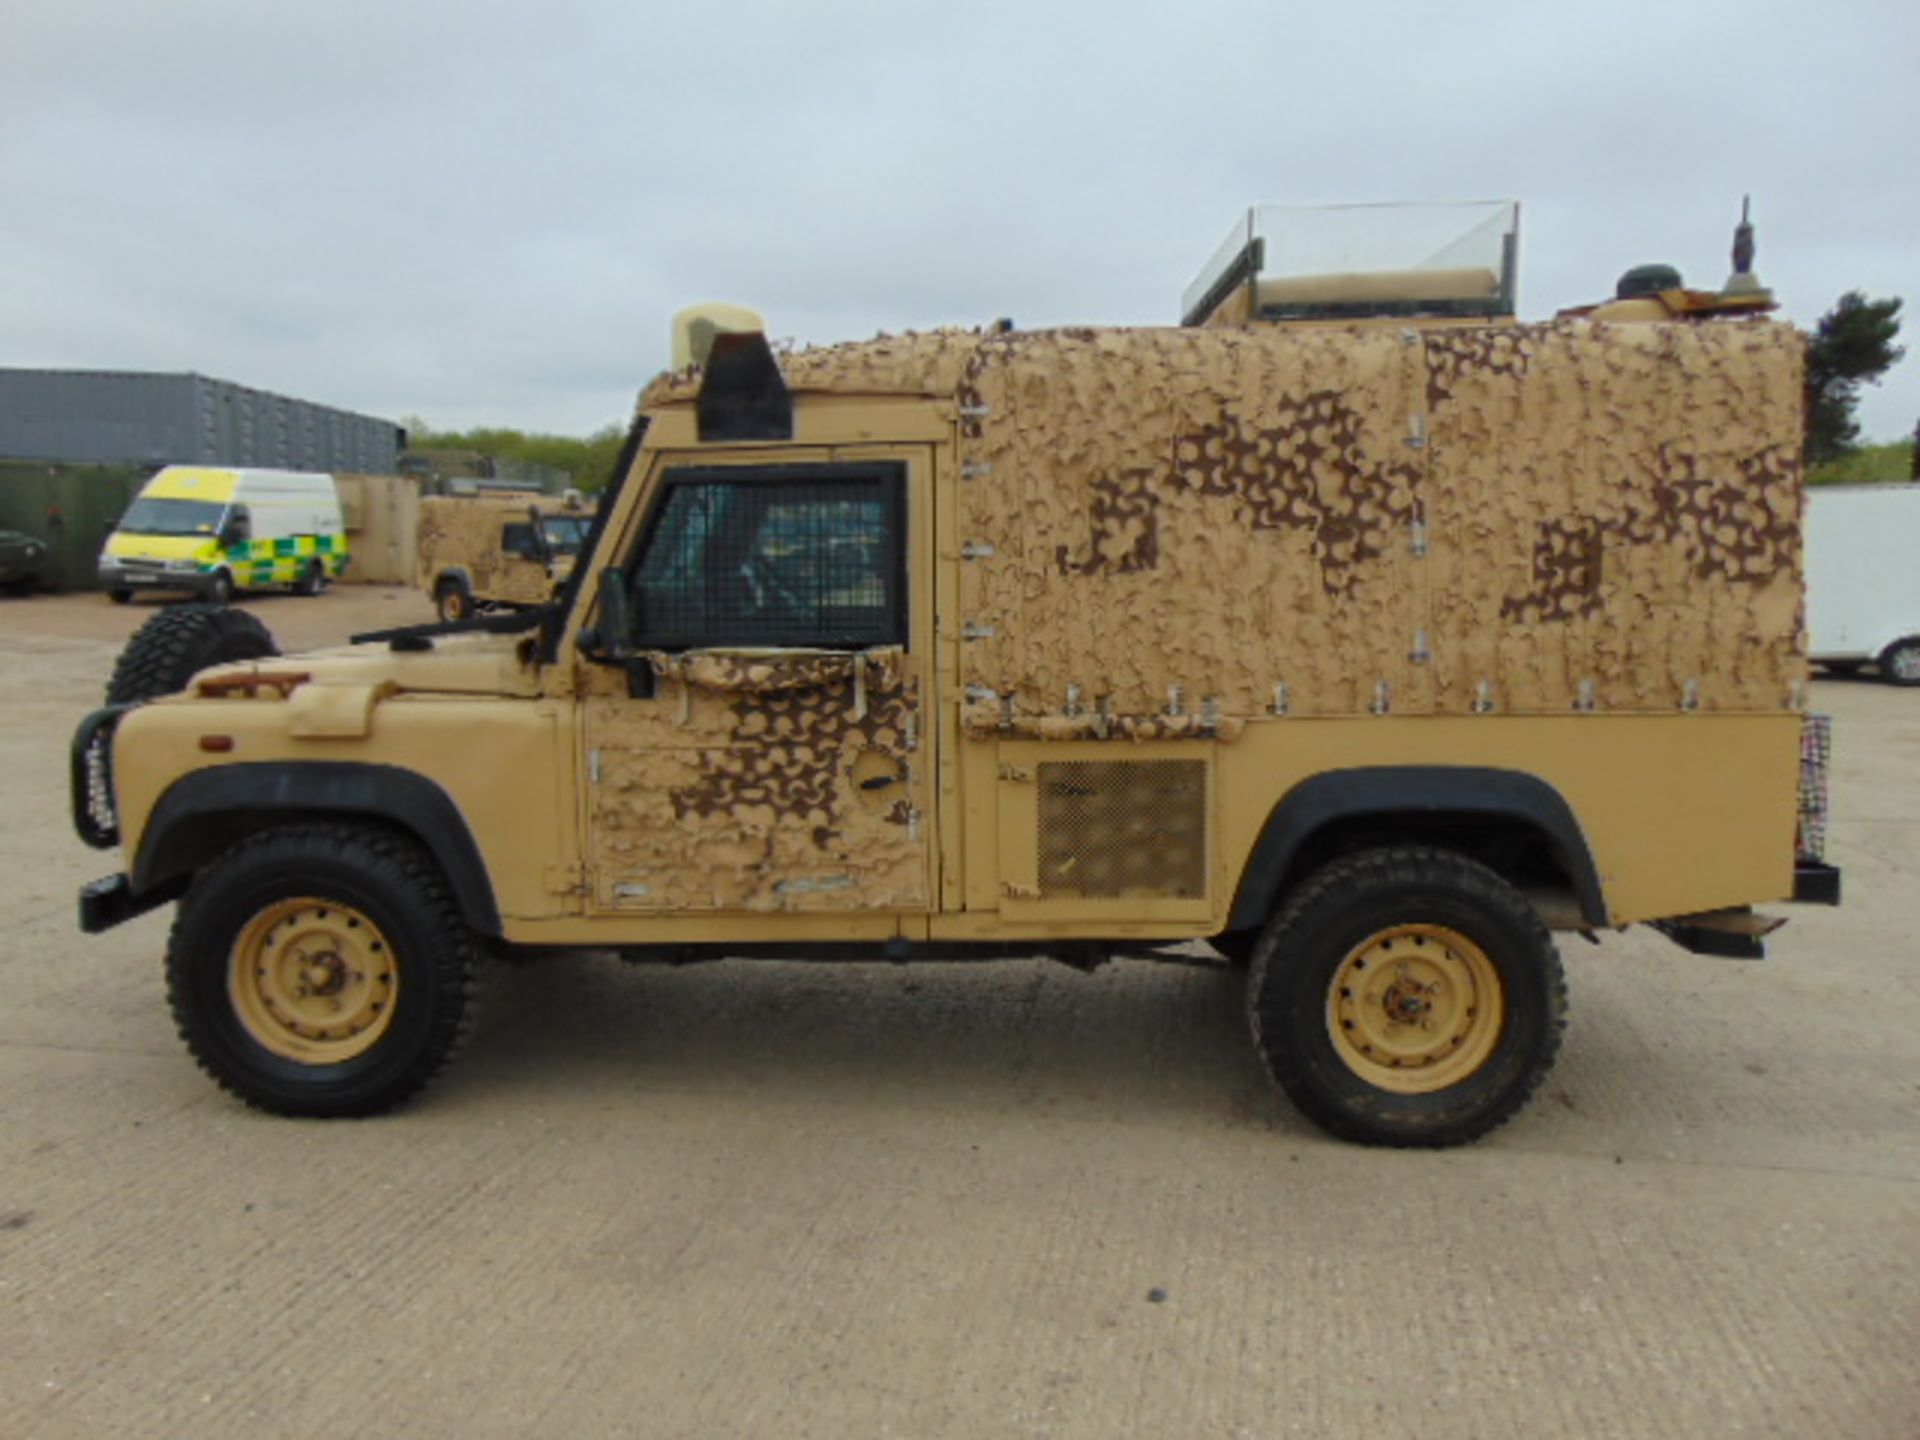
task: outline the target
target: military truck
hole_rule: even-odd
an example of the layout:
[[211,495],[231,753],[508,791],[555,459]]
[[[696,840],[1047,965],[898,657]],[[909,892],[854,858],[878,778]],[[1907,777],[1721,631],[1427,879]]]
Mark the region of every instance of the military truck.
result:
[[432,598],[442,620],[459,621],[485,610],[525,608],[545,604],[570,572],[591,519],[577,491],[560,498],[528,493],[485,492],[466,495],[428,497],[421,500],[418,527],[418,583]]
[[478,956],[599,948],[637,959],[1169,958],[1243,973],[1253,1039],[1276,1082],[1322,1128],[1360,1142],[1430,1147],[1476,1139],[1518,1111],[1560,1046],[1567,994],[1554,934],[1650,925],[1701,954],[1764,954],[1762,901],[1838,899],[1839,873],[1821,861],[1825,734],[1806,712],[1808,666],[1801,634],[1800,340],[1748,299],[1660,283],[1583,312],[1523,325],[1511,315],[1510,219],[1500,215],[1487,257],[1286,277],[1281,230],[1256,215],[1178,328],[936,331],[778,354],[760,333],[716,333],[704,361],[649,384],[577,570],[541,609],[365,635],[341,649],[215,665],[174,695],[90,716],[75,736],[74,819],[89,844],[120,848],[125,868],[83,890],[81,927],[95,932],[177,899],[166,984],[185,1043],[216,1081],[250,1104],[289,1115],[362,1115],[400,1103],[439,1072],[463,1031]]

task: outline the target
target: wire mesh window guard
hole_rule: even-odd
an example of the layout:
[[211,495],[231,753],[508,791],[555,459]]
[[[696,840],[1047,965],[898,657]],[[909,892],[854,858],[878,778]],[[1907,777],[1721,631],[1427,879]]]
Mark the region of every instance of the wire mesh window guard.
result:
[[901,466],[873,465],[670,472],[642,545],[631,586],[634,644],[651,649],[806,647],[853,649],[905,642]]

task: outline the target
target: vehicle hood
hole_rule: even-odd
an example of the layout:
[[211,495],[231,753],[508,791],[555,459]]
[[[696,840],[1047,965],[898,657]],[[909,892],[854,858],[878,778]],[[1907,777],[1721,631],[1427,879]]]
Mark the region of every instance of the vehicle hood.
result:
[[245,681],[254,678],[256,694],[281,693],[292,704],[306,691],[359,691],[376,701],[406,695],[532,696],[539,693],[539,672],[531,657],[535,641],[529,634],[503,635],[478,633],[434,636],[432,648],[419,651],[395,651],[385,642],[368,642],[213,667],[194,677],[195,692],[245,693]]
[[165,560],[193,560],[217,550],[216,538],[211,535],[169,536],[114,531],[107,539],[103,548],[103,555],[119,559]]

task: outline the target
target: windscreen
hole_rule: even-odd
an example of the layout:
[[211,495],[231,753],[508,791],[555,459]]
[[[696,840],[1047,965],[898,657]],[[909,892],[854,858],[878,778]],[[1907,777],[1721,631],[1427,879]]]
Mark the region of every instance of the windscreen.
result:
[[559,556],[571,556],[579,553],[590,523],[585,517],[565,516],[549,516],[542,519],[546,542],[551,552]]
[[124,533],[168,536],[216,535],[226,509],[223,503],[189,499],[142,497],[135,500],[122,517],[117,528]]

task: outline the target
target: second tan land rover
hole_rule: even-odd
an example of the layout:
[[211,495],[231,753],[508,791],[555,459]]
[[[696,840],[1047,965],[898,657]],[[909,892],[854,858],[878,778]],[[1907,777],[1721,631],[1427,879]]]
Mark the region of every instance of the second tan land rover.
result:
[[1517,1112],[1555,1058],[1567,1002],[1554,933],[1650,924],[1701,953],[1759,955],[1763,901],[1838,898],[1838,873],[1818,862],[1824,734],[1803,712],[1799,338],[1744,287],[1704,293],[1644,275],[1613,302],[1537,324],[1512,319],[1512,210],[1472,213],[1456,242],[1295,273],[1297,215],[1255,211],[1198,281],[1182,328],[940,331],[777,355],[759,333],[719,334],[703,362],[652,383],[572,580],[541,610],[381,633],[340,649],[214,666],[173,695],[91,716],[75,738],[74,809],[82,837],[126,859],[81,896],[88,931],[178,900],[165,972],[184,1040],[215,1080],[251,1104],[293,1115],[352,1115],[390,1108],[434,1077],[463,1033],[476,960],[485,950],[603,948],[642,958],[1191,957],[1202,940],[1244,973],[1254,1040],[1278,1084],[1323,1128],[1362,1142],[1434,1146],[1474,1139]]
[[442,620],[465,620],[483,611],[526,609],[546,604],[571,572],[592,516],[577,491],[562,498],[523,492],[486,492],[425,497],[420,502],[417,545],[417,584],[431,597]]

